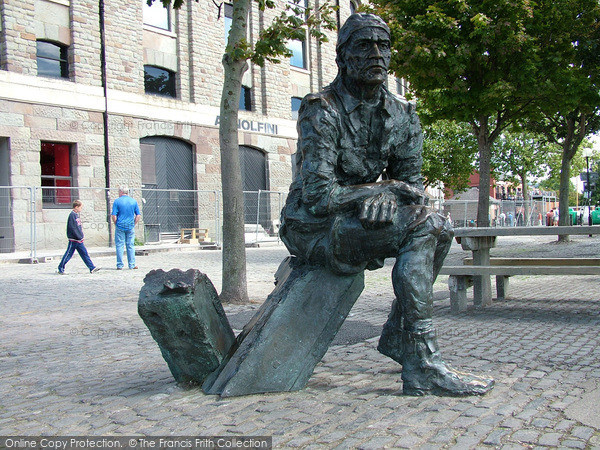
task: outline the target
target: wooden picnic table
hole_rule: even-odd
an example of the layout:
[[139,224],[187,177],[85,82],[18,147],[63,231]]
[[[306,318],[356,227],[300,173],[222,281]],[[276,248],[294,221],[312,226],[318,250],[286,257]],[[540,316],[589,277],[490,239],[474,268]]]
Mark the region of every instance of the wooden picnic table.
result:
[[[492,265],[490,259],[490,249],[496,246],[497,237],[526,236],[591,235],[600,234],[600,225],[594,226],[547,226],[525,227],[495,227],[461,228],[455,229],[455,238],[461,245],[463,249],[472,252],[472,266],[443,266],[439,274],[463,277],[469,275],[473,275],[473,294],[475,306],[485,306],[491,304],[492,300],[491,278],[492,274],[505,276],[521,274],[563,274],[568,275],[577,274],[579,268],[582,275],[594,270],[581,268],[590,265],[589,261],[576,265],[557,266],[549,261],[549,265],[544,262],[544,258],[540,258],[533,269],[531,263],[521,264],[515,259],[512,263],[500,266],[496,264]],[[550,265],[555,265],[554,269],[544,269]],[[465,287],[461,283],[460,290]]]

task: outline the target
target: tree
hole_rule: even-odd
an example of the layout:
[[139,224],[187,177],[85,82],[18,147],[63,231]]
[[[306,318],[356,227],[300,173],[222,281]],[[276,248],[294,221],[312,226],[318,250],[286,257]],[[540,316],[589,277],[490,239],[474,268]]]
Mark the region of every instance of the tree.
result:
[[[546,178],[540,182],[540,186],[543,190],[550,191],[559,192],[561,185],[561,171],[563,155],[562,148],[558,147],[558,151],[551,153],[548,157],[547,165],[549,169],[549,171]],[[571,161],[571,172],[579,174],[585,172],[586,164],[587,163],[579,151]],[[574,184],[569,179],[569,205],[573,205],[578,202],[577,192]],[[584,140],[583,146],[587,145]]]
[[524,221],[528,224],[530,214],[529,209],[528,178],[533,177],[538,178],[547,175],[550,169],[548,158],[553,154],[559,154],[559,149],[554,145],[548,144],[542,136],[537,136],[528,132],[505,132],[494,142],[494,156],[492,162],[495,172],[507,181],[513,181],[521,184],[524,203]]
[[[247,40],[248,32],[248,17],[252,0],[231,0],[233,7],[232,22],[223,59],[224,77],[220,109],[219,131],[221,163],[221,177],[223,200],[223,277],[220,298],[222,302],[230,302],[243,303],[248,301],[244,228],[243,192],[239,154],[238,129],[238,111],[243,75],[248,68],[248,61],[261,66],[267,61],[279,63],[281,57],[290,57],[291,53],[287,46],[288,40],[301,40],[305,38],[306,29],[319,42],[328,41],[324,30],[334,30],[336,26],[333,16],[333,9],[327,2],[315,10],[300,8],[299,0],[295,0],[266,28],[262,30],[253,45]],[[260,10],[273,9],[276,5],[275,0],[256,0]],[[158,0],[167,8],[170,4],[176,9],[183,5],[184,0]],[[146,0],[149,5],[157,0]]]
[[442,0],[374,0],[376,11],[386,19],[391,28],[393,52],[391,67],[397,76],[408,79],[415,94],[424,105],[428,121],[443,119],[469,123],[478,146],[480,183],[477,219],[478,226],[489,225],[489,199],[492,144],[508,126],[528,113],[531,100],[540,89],[541,82],[538,77],[539,45],[529,34],[526,25],[534,18],[533,3],[526,1],[500,0],[494,2]]
[[[562,150],[562,158],[560,172],[559,207],[559,225],[569,225],[568,214],[571,171],[571,163],[584,139],[600,129],[600,6],[597,0],[543,0],[538,5],[539,15],[548,19],[544,21],[535,21],[535,31],[542,46],[542,72],[538,75],[547,81],[546,93],[538,102],[540,117],[532,119],[528,125],[530,129],[545,135],[548,140],[560,146]],[[559,236],[559,241],[569,241],[568,235]]]
[[442,184],[445,188],[460,191],[466,190],[469,185],[469,178],[475,169],[475,163],[477,151],[477,143],[470,132],[469,125],[465,123],[457,123],[445,120],[440,120],[423,127],[424,138],[423,149],[423,166],[422,170],[425,186],[432,186]]

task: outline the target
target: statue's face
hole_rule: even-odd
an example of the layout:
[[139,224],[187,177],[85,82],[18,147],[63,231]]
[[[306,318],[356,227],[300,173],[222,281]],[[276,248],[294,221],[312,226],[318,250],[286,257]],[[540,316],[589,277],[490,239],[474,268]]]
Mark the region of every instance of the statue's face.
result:
[[386,80],[391,54],[389,35],[382,28],[372,27],[357,30],[350,38],[343,51],[341,61],[341,65],[345,70],[345,75],[348,81],[360,84],[381,84]]

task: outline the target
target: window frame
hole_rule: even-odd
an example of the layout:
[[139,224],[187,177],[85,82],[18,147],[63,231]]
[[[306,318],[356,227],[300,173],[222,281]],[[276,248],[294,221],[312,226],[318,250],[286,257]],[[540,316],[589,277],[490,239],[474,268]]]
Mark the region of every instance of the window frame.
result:
[[[167,98],[172,98],[176,99],[177,97],[176,72],[166,68],[150,64],[144,64],[144,88],[145,94],[157,96]],[[167,93],[156,91],[150,90],[148,81],[147,76],[154,76],[148,73],[147,68],[150,68],[160,70],[170,75],[167,81],[167,87],[170,91]]]
[[223,7],[224,29],[224,35],[225,43],[227,43],[228,39],[229,32],[231,28],[232,24],[233,16],[233,4],[229,3],[223,3]]
[[[71,208],[73,199],[77,197],[74,187],[74,145],[71,143],[62,142],[40,141],[40,166],[41,172],[40,179],[40,183],[42,190],[42,208],[51,209],[67,209]],[[56,147],[52,155],[53,159],[52,161],[45,159],[46,149],[54,146],[68,147],[68,169],[69,175],[56,175]],[[51,174],[46,173],[45,165],[50,163],[54,165],[53,169]]]
[[[36,55],[37,75],[41,77],[57,79],[69,79],[70,77],[69,71],[70,67],[68,58],[69,46],[55,41],[43,39],[36,39]],[[56,74],[40,73],[40,60],[58,62],[60,70],[60,74]],[[59,53],[58,57],[51,55],[40,55],[40,44],[46,44],[53,47],[58,50]]]
[[[309,70],[308,51],[308,45],[307,47],[308,37],[306,31],[302,39],[296,39],[288,41],[287,47],[293,54],[290,58],[290,66],[297,69],[305,70]],[[306,20],[308,17],[308,11],[310,7],[309,0],[287,0],[288,14],[295,16],[302,20]],[[298,53],[300,54],[302,61],[302,65],[300,66],[292,62],[297,58]],[[295,43],[300,43],[300,52],[296,52],[292,45]]]
[[[290,66],[294,68],[304,70],[308,70],[308,62],[307,47],[307,43],[306,38],[298,40],[292,40],[288,42],[288,49],[293,53],[290,59]],[[298,58],[298,53],[291,47],[292,43],[300,43],[301,46],[300,51],[300,57],[302,60],[302,66],[294,64],[294,60]]]
[[[170,7],[166,7],[158,0],[153,3],[152,6],[148,6],[145,0],[142,0],[143,2],[142,21],[144,26],[150,27],[154,29],[170,32],[172,32],[172,13]],[[149,16],[145,13],[155,7],[157,12],[159,8],[155,5],[158,5],[166,10],[166,20],[167,28],[157,24],[156,22],[152,23],[146,21]]]
[[239,111],[252,111],[252,91],[251,87],[245,85],[241,85],[240,100],[238,108]]
[[396,77],[396,91],[397,95],[402,96],[400,97],[406,98],[406,94],[408,93],[408,83],[405,78],[400,78]]

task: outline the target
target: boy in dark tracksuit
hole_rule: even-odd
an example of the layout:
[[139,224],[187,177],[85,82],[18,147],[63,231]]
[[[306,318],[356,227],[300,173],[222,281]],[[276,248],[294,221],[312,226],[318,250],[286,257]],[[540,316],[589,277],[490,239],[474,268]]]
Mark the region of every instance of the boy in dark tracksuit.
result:
[[70,214],[67,223],[67,235],[69,242],[67,249],[60,262],[58,268],[58,274],[64,274],[65,266],[71,258],[76,250],[92,274],[96,272],[100,269],[94,265],[83,242],[84,238],[81,221],[79,214],[82,208],[82,202],[76,199],[73,203],[73,210]]

